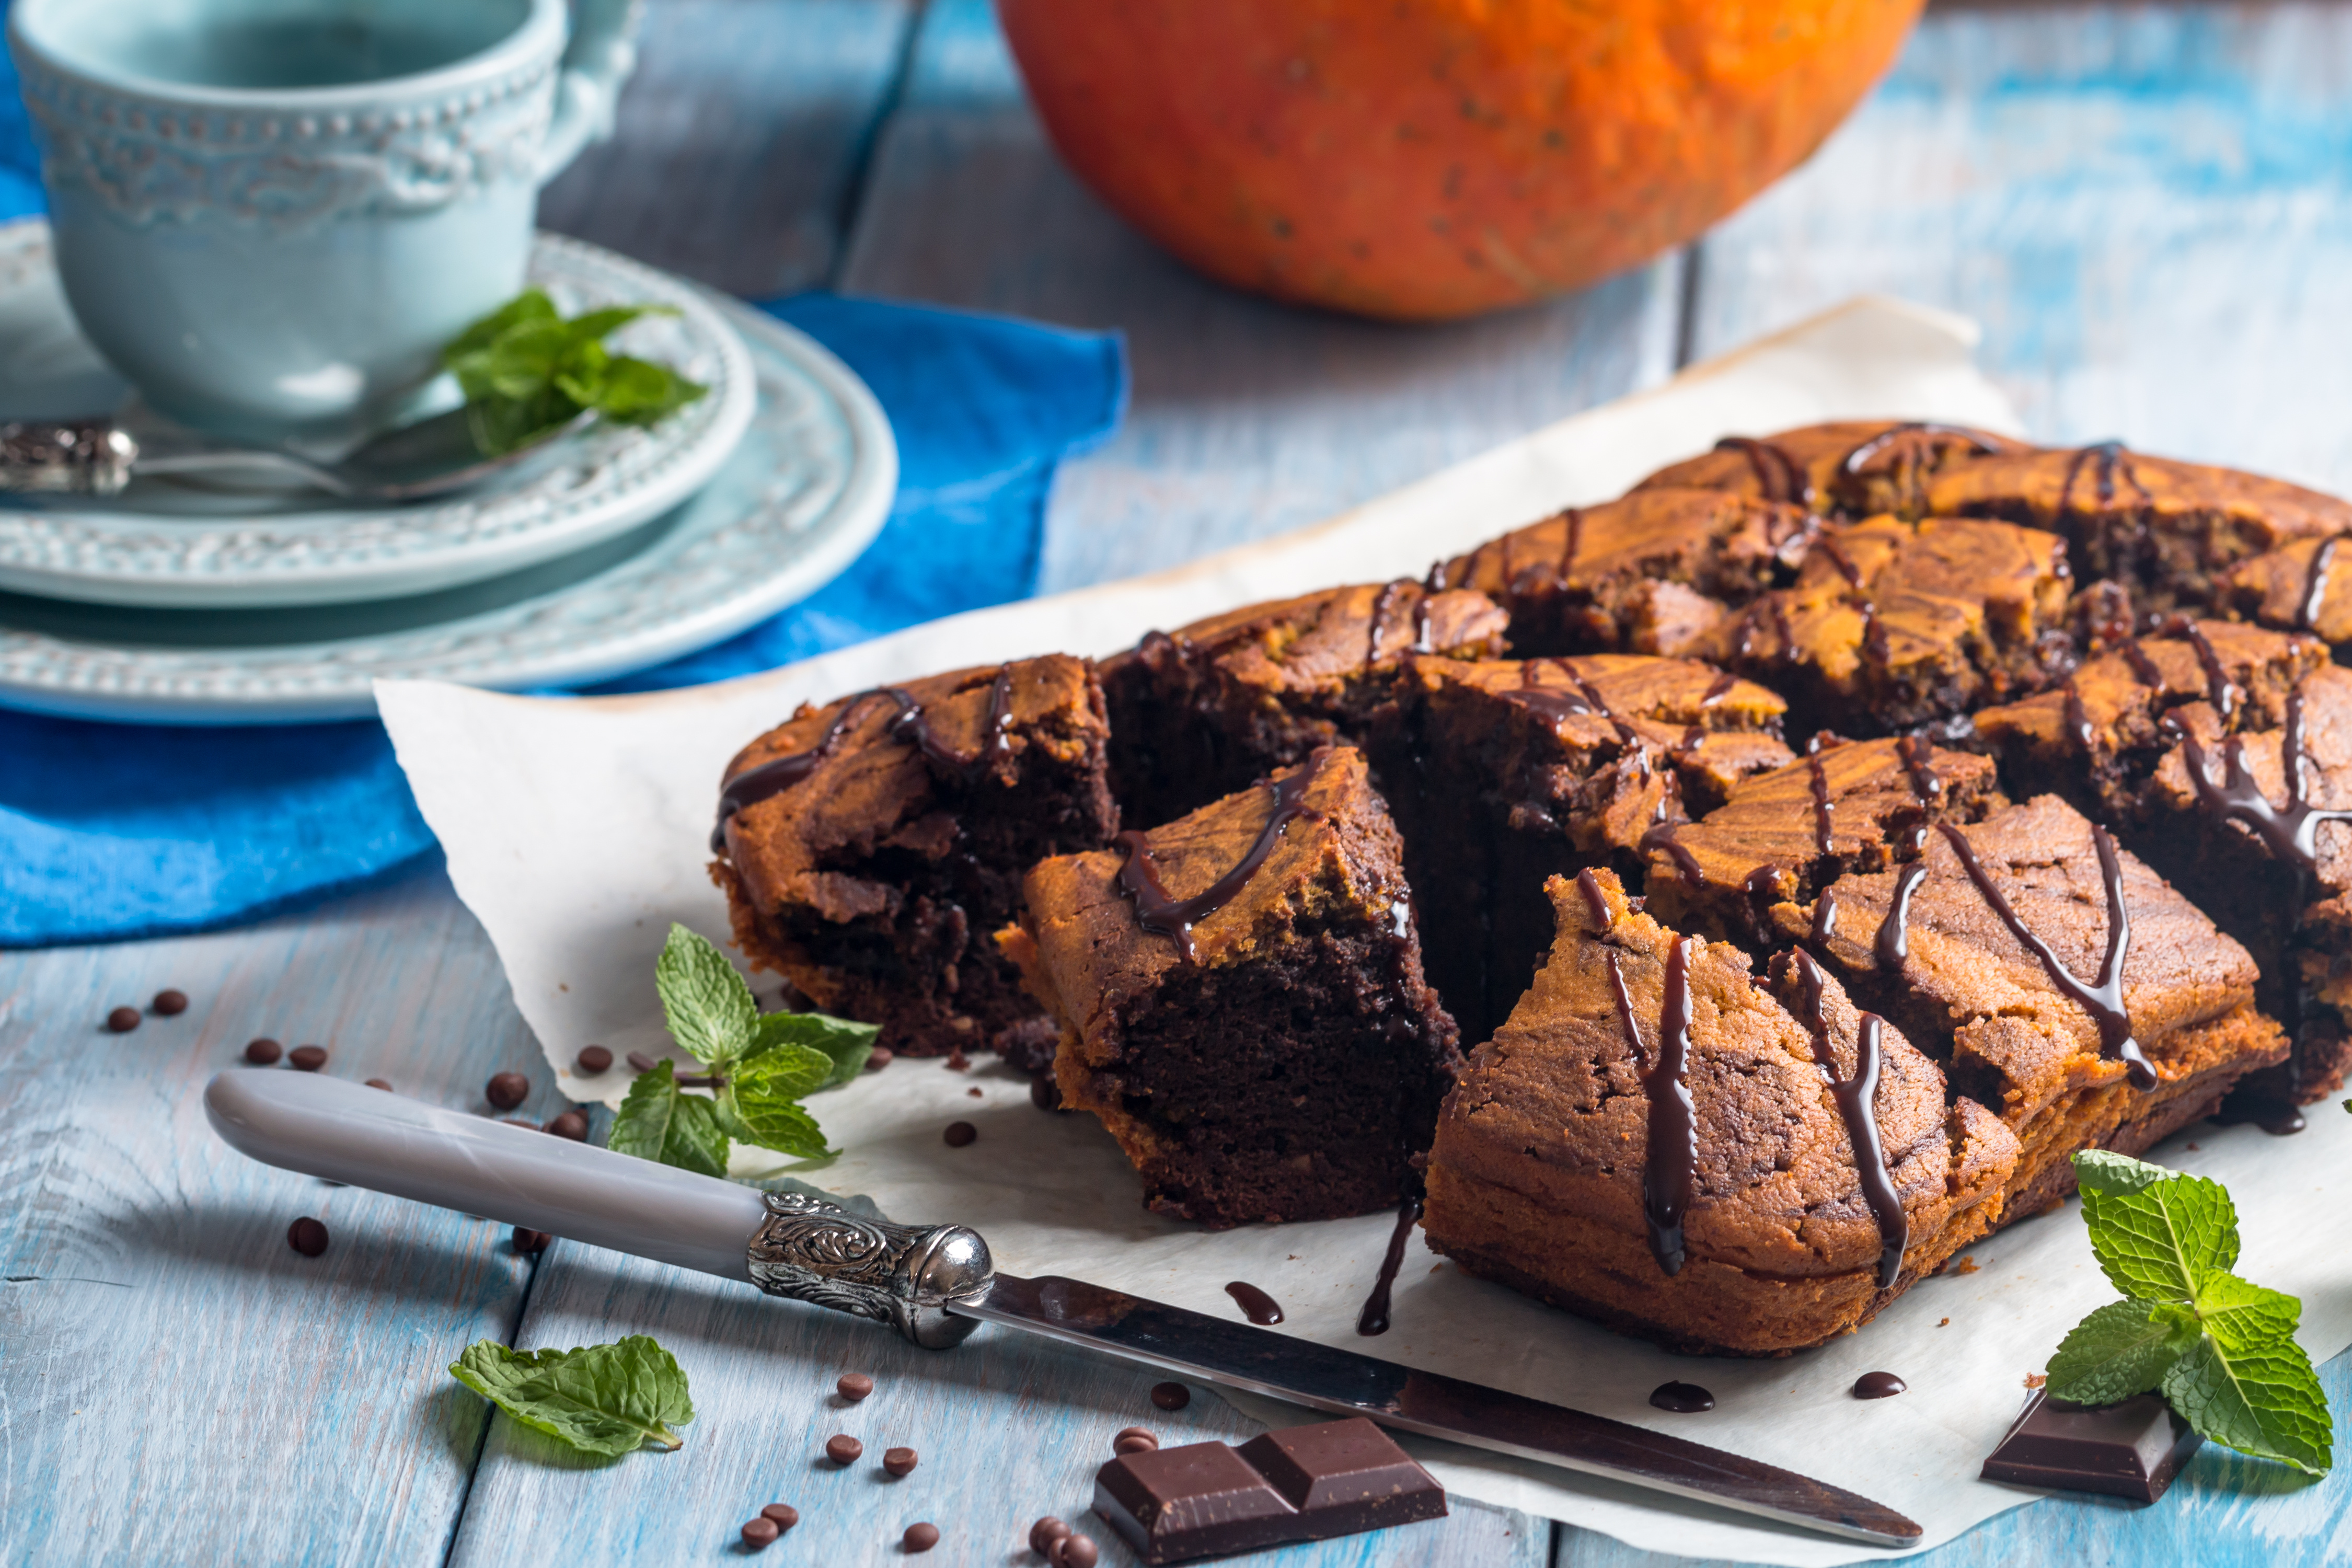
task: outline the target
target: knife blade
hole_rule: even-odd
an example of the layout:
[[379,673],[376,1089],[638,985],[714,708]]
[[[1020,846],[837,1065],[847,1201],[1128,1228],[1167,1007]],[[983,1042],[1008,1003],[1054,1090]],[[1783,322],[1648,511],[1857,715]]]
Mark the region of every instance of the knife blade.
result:
[[983,1238],[964,1226],[911,1226],[866,1217],[816,1198],[764,1192],[328,1078],[240,1069],[218,1074],[205,1089],[207,1119],[228,1144],[265,1163],[495,1219],[758,1286],[766,1292],[887,1322],[915,1342],[943,1350],[987,1322],[1323,1410],[1625,1482],[1840,1537],[1894,1547],[1916,1544],[1921,1527],[1900,1513],[1843,1488],[1643,1427],[1056,1276],[1028,1279],[994,1270]]

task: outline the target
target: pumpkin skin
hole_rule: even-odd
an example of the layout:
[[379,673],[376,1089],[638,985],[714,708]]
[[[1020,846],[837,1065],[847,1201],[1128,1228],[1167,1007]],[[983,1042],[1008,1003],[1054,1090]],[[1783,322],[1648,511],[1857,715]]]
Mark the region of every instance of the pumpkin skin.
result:
[[1002,24],[1049,135],[1073,170],[1123,216],[1193,267],[1228,283],[1283,299],[1401,321],[1462,317],[1581,287],[1688,240],[1809,155],[1889,65],[1925,0],[997,0]]

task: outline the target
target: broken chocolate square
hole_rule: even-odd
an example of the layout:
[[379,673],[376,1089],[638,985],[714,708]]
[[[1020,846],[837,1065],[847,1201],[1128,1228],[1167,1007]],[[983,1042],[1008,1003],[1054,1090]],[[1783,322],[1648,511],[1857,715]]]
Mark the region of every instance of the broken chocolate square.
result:
[[1982,1479],[2035,1486],[2105,1493],[2147,1504],[2159,1498],[2203,1440],[2158,1394],[2141,1394],[2107,1406],[2081,1406],[2052,1399],[2039,1388],[2031,1394],[2021,1413],[1981,1469]]

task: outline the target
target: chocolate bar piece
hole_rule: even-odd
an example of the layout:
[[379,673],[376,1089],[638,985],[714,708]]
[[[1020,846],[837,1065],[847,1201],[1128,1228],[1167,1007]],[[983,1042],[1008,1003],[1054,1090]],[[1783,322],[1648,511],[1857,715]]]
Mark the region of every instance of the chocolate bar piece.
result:
[[2106,1406],[2081,1406],[2050,1399],[2035,1389],[2013,1426],[1982,1467],[1982,1479],[2115,1495],[2147,1504],[2159,1498],[2203,1440],[2159,1395],[2144,1394]]
[[1214,1442],[1125,1454],[1100,1468],[1096,1479],[1093,1510],[1138,1551],[1146,1564],[1169,1563],[1297,1542],[1317,1541],[1447,1515],[1445,1495],[1438,1483],[1370,1420],[1358,1417],[1268,1432],[1237,1447]]

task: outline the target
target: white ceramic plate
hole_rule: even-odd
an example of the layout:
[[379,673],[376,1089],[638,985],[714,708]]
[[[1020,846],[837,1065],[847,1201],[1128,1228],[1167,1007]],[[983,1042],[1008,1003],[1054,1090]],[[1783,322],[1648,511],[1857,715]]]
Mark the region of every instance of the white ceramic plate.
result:
[[735,302],[698,293],[700,308],[717,312],[740,335],[757,396],[747,431],[709,485],[685,503],[602,544],[499,578],[415,597],[362,604],[238,610],[140,609],[68,604],[0,592],[0,705],[87,718],[213,724],[316,721],[372,715],[374,679],[415,676],[508,689],[586,683],[642,668],[731,635],[815,591],[844,570],[880,531],[895,492],[898,462],[889,426],[869,391],[844,364],[804,335]]
[[[97,604],[194,608],[336,604],[418,595],[502,575],[608,541],[669,510],[708,482],[743,436],[756,401],[746,348],[710,299],[691,284],[574,239],[540,236],[530,274],[567,311],[617,303],[664,303],[678,314],[634,322],[614,342],[629,352],[670,363],[711,391],[651,429],[596,426],[515,473],[455,498],[396,507],[320,506],[316,496],[233,497],[161,480],[138,481],[116,498],[14,499],[0,510],[0,590]],[[76,330],[56,279],[47,223],[35,218],[0,226],[0,419],[87,415],[114,408],[125,388]]]

